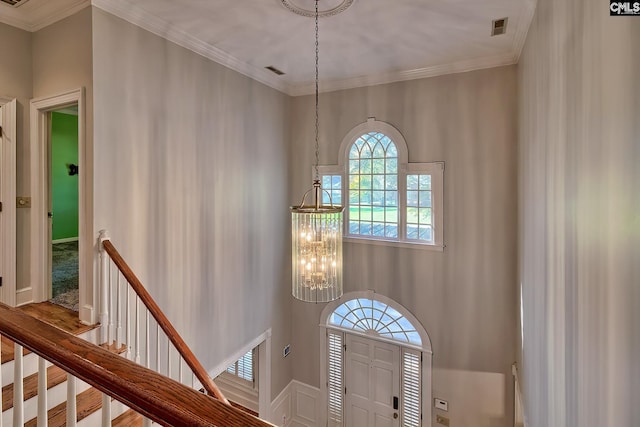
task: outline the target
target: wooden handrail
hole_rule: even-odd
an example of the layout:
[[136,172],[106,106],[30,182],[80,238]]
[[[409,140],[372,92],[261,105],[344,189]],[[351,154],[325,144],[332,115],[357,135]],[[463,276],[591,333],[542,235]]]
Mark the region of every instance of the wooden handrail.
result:
[[129,266],[113,245],[110,240],[102,240],[103,247],[143,303],[147,308],[172,343],[203,386],[207,393],[214,396],[227,405],[231,405],[214,382],[201,364],[157,304]]
[[272,425],[253,416],[142,366],[25,314],[0,303],[0,333],[99,390],[161,425],[178,427],[187,426],[213,426],[224,427],[231,426],[266,427]]

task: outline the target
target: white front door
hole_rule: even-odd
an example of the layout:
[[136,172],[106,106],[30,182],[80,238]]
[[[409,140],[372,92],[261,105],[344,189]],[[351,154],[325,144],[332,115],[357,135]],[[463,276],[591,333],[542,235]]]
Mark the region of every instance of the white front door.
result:
[[399,427],[400,356],[400,348],[394,345],[349,334],[346,335],[345,380],[345,427]]

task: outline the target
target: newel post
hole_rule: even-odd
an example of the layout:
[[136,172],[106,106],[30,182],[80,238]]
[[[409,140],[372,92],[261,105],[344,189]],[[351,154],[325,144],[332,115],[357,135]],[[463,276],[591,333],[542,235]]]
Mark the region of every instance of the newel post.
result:
[[103,242],[110,239],[110,238],[106,230],[100,230],[99,235],[100,270],[100,311],[99,320],[101,325],[100,332],[100,343],[108,343],[109,315],[109,279],[108,274],[109,260],[109,256],[104,247]]

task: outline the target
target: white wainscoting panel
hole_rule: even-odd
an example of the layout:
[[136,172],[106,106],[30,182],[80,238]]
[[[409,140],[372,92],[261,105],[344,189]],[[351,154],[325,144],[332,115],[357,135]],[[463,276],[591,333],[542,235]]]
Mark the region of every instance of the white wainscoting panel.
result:
[[293,379],[282,391],[272,403],[272,421],[275,425],[285,427],[315,427],[319,425],[320,411],[320,389],[300,382]]

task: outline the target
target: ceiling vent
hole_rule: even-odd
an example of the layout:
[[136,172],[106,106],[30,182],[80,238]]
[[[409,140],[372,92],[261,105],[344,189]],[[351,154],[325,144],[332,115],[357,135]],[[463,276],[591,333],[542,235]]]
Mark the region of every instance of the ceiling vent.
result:
[[17,7],[27,2],[29,0],[0,0],[1,2],[9,5],[13,7]]
[[507,26],[508,18],[506,17],[504,18],[497,19],[492,21],[492,31],[491,35],[493,36],[505,34]]
[[265,68],[270,71],[279,76],[286,74],[282,71],[273,66],[266,66]]

